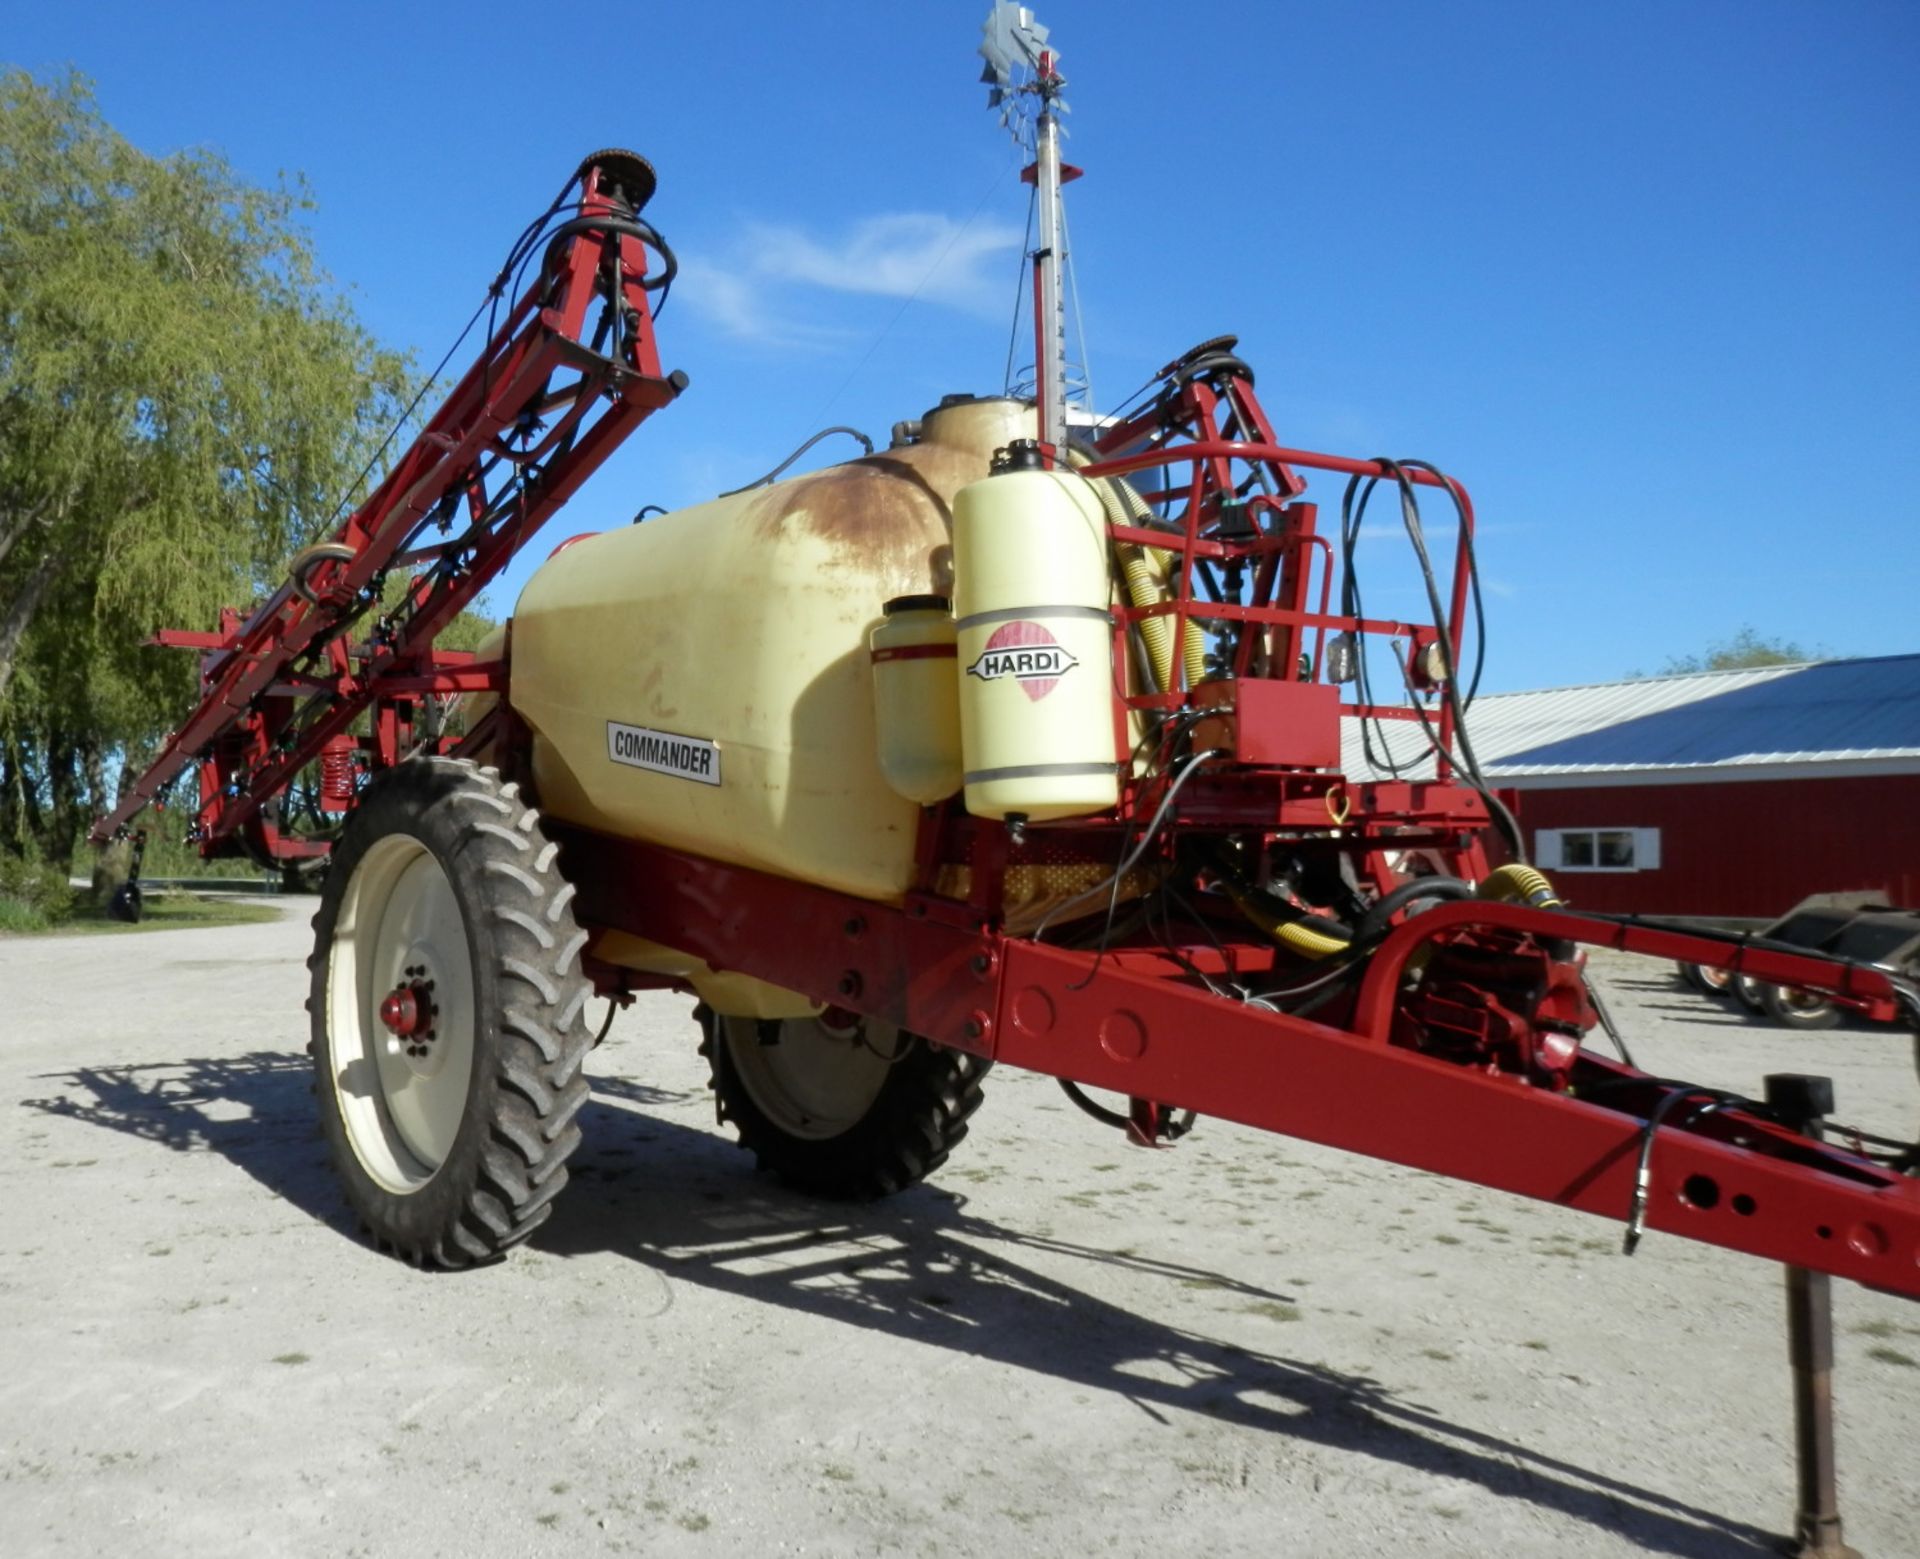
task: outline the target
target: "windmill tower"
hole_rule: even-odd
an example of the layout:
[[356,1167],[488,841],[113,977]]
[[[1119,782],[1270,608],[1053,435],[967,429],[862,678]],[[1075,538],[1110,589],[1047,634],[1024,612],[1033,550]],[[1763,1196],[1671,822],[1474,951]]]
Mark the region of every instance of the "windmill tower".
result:
[[[1066,295],[1074,289],[1062,187],[1082,172],[1063,162],[1059,145],[1066,135],[1059,118],[1068,112],[1057,51],[1048,47],[1049,32],[1026,7],[1002,1],[988,15],[979,52],[986,62],[981,79],[989,85],[989,107],[998,110],[1000,122],[1033,160],[1021,175],[1034,189],[1023,268],[1030,266],[1035,353],[1031,383],[1017,383],[1009,353],[1008,393],[1031,393],[1038,406],[1041,442],[1055,449],[1065,444],[1070,420],[1091,419],[1090,385],[1083,337],[1078,365],[1068,357]],[[1075,300],[1076,326],[1081,315]]]

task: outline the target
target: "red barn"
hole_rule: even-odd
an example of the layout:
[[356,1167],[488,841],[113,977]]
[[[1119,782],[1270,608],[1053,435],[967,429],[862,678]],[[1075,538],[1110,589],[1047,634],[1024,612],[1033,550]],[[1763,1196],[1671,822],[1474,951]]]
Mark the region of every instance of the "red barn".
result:
[[[1549,871],[1571,903],[1597,910],[1708,917],[1772,918],[1811,892],[1866,889],[1905,905],[1920,905],[1920,654],[1706,673],[1482,697],[1469,710],[1468,731],[1488,784],[1519,793],[1519,816],[1534,863]],[[1370,734],[1372,752],[1410,760],[1420,748],[1419,729],[1396,722]],[[1346,771],[1354,779],[1379,771],[1367,762],[1362,734],[1348,721]]]

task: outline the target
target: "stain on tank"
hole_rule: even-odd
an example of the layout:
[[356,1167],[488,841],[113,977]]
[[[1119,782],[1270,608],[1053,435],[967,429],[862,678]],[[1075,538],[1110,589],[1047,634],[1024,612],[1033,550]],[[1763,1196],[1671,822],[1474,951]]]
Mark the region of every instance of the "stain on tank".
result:
[[916,462],[890,455],[858,460],[786,483],[759,506],[756,520],[766,533],[775,534],[792,525],[825,542],[848,561],[902,582],[902,588],[950,589],[951,496],[928,481]]

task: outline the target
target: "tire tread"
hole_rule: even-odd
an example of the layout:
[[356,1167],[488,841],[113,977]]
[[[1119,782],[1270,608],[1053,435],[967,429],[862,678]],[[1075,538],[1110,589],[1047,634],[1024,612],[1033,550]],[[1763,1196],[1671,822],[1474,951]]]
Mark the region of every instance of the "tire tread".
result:
[[[487,903],[483,929],[500,998],[497,1011],[476,1016],[483,1033],[492,1024],[492,1041],[476,1045],[474,1088],[485,1090],[484,1134],[470,1149],[459,1139],[440,1173],[454,1175],[453,1196],[434,1199],[445,1210],[422,1229],[411,1205],[421,1195],[365,1194],[344,1162],[350,1200],[373,1244],[417,1265],[457,1270],[497,1260],[544,1223],[567,1180],[567,1161],[582,1139],[576,1120],[590,1093],[580,1068],[592,1041],[582,1018],[591,989],[579,962],[587,937],[572,919],[573,887],[559,874],[556,846],[540,831],[538,815],[496,771],[465,760],[429,757],[398,766],[363,798],[361,811],[385,794],[403,808],[417,808],[427,834],[435,832],[431,814],[444,812],[452,859],[441,858],[447,872],[470,871]],[[316,941],[309,963],[316,1089],[326,1090],[326,977],[331,929],[348,873],[337,873],[314,921]]]

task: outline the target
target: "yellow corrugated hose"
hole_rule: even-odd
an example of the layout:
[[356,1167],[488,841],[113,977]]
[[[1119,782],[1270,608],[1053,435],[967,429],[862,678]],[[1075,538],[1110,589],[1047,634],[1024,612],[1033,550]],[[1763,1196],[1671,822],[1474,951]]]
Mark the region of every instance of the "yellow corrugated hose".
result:
[[[1157,548],[1122,542],[1115,548],[1132,606],[1138,610],[1157,605],[1169,599],[1168,554]],[[1141,620],[1138,627],[1152,674],[1160,691],[1172,691],[1179,685],[1174,673],[1175,618],[1158,616]],[[1094,484],[1111,523],[1145,526],[1153,524],[1153,512],[1130,485],[1119,480],[1105,480]],[[1197,623],[1189,622],[1181,657],[1187,688],[1197,686],[1205,677],[1205,636]]]
[[1229,883],[1226,888],[1235,903],[1254,925],[1272,939],[1302,956],[1317,959],[1346,951],[1349,942],[1336,936],[1313,930],[1304,918],[1286,919],[1266,908],[1251,894]]
[[1563,907],[1563,902],[1547,877],[1534,867],[1517,864],[1509,864],[1494,870],[1478,885],[1477,896],[1483,899],[1500,900],[1545,908]]

